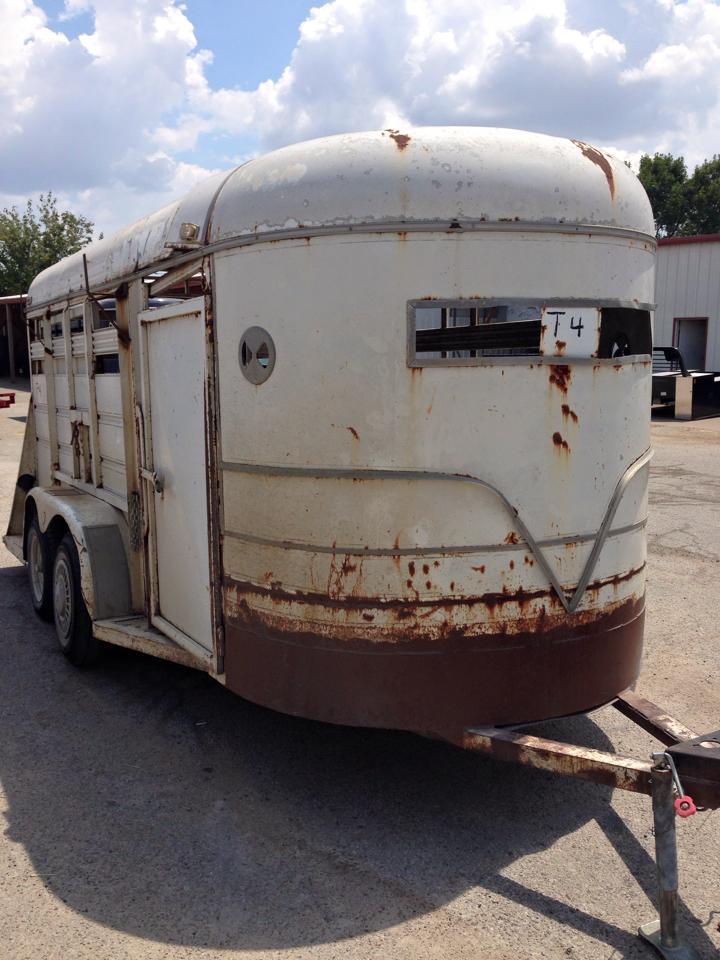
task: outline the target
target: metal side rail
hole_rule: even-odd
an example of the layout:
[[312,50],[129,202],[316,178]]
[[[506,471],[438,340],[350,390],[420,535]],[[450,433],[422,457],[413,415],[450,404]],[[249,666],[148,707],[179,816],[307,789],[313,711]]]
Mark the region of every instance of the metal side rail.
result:
[[196,656],[173,641],[149,624],[145,616],[129,616],[118,618],[93,621],[93,635],[104,642],[149,654],[155,657],[211,673],[208,660]]
[[659,740],[666,748],[652,754],[651,760],[642,760],[529,735],[520,729],[488,727],[466,729],[462,746],[501,761],[517,763],[633,792],[650,795],[652,800],[659,896],[658,900],[659,918],[639,927],[639,935],[656,949],[664,960],[700,960],[695,950],[683,941],[678,929],[678,871],[675,815],[683,818],[693,815],[699,809],[720,808],[720,730],[699,737],[661,708],[630,690],[622,692],[611,705]]

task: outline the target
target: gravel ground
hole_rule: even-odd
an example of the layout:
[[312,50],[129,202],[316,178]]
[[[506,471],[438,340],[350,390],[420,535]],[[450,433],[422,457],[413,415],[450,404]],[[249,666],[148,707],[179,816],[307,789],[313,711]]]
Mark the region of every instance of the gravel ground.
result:
[[[288,718],[246,703],[201,674],[115,648],[90,672],[71,668],[57,650],[52,628],[32,615],[23,568],[0,546],[0,802],[6,825],[0,844],[0,959],[13,960],[209,958],[213,957],[417,960],[651,958],[634,931],[655,914],[650,803],[649,799],[489,761],[407,734],[339,728]],[[720,641],[717,628],[720,565],[720,419],[686,424],[654,423],[656,455],[652,468],[647,643],[639,691],[704,732],[720,727]],[[720,944],[720,812],[679,822],[683,927],[702,958],[714,957]],[[653,747],[651,739],[609,708],[590,716],[538,726],[543,734],[646,758]],[[4,530],[19,459],[27,394],[19,395],[17,406],[0,411],[0,523]]]

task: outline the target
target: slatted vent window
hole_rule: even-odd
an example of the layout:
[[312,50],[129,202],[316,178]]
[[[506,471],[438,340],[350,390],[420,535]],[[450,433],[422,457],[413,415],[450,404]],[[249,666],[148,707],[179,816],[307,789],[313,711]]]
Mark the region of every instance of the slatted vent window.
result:
[[540,305],[521,305],[505,304],[486,306],[454,306],[429,303],[412,305],[415,355],[416,361],[435,360],[459,360],[482,357],[537,356],[540,352],[542,309]]

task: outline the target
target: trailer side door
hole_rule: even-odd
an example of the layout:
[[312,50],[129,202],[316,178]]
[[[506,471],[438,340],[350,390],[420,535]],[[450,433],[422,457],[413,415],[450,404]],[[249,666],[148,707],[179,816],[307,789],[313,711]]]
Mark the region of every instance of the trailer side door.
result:
[[206,435],[206,348],[203,298],[195,299],[140,313],[142,351],[142,404],[138,413],[141,420],[141,473],[144,478],[148,520],[150,603],[151,623],[183,647],[210,658],[213,654],[213,627],[210,572]]

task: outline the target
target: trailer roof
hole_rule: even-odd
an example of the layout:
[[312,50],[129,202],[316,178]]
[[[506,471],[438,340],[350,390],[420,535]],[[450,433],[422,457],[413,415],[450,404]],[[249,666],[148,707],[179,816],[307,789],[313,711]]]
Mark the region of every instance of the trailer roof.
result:
[[[111,236],[85,247],[92,292],[105,291],[138,271],[162,264],[188,250],[218,243],[247,243],[283,237],[346,232],[352,230],[439,228],[520,229],[525,225],[551,229],[590,227],[633,232],[654,239],[654,223],[648,198],[636,177],[622,161],[583,142],[506,129],[467,127],[429,127],[347,134],[292,145],[257,158],[199,184],[183,198]],[[29,291],[33,306],[80,293],[84,287],[82,254],[74,254],[38,275]],[[188,240],[186,224],[197,224],[197,238]]]

